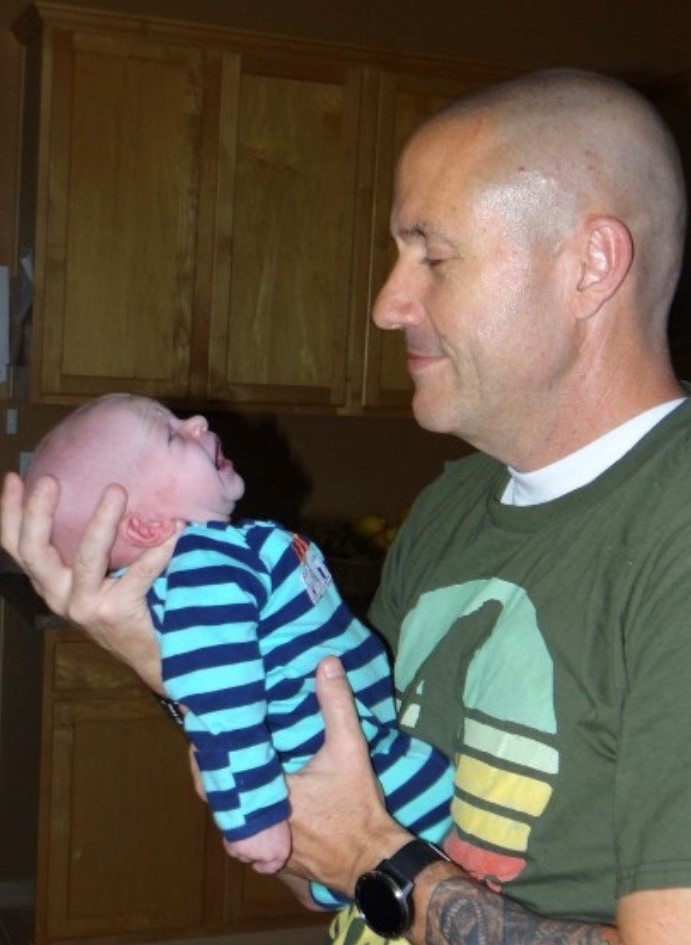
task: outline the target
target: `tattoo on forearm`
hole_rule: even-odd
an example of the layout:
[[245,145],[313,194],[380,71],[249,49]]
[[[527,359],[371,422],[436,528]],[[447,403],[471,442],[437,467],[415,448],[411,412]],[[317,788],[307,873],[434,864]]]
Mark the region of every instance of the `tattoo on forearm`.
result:
[[501,896],[462,877],[444,880],[435,888],[429,901],[425,939],[427,945],[621,945],[621,940],[613,928],[545,918],[531,913]]

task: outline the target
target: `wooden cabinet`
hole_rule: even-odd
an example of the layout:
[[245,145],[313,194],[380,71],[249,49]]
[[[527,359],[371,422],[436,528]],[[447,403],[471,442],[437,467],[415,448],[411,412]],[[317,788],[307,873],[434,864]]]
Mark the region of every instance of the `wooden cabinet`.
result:
[[[12,689],[6,673],[31,661],[32,671],[14,691],[14,704],[20,705],[22,692],[32,694],[32,702],[20,714],[3,711],[3,766],[0,777],[0,891],[32,888],[35,880],[35,900],[11,909],[6,894],[0,897],[0,923],[11,945],[79,943],[94,945],[205,937],[249,930],[271,930],[326,925],[325,916],[303,910],[276,878],[259,876],[226,856],[207,809],[194,792],[189,770],[186,739],[134,674],[75,631],[49,629],[43,634],[15,618],[12,627],[3,627],[3,708],[8,710]],[[8,733],[22,731],[32,729],[17,757],[9,753]],[[9,816],[21,790],[26,801]],[[36,671],[43,646],[43,675]],[[21,633],[32,645],[21,645]]]
[[91,21],[68,26],[60,19],[42,32],[44,100],[39,219],[46,228],[37,230],[37,276],[35,370],[38,397],[44,401],[126,388],[159,397],[283,404],[343,404],[345,391],[360,81],[356,69],[313,56],[284,55],[279,59],[263,49],[235,52],[197,46],[184,37],[143,38],[124,20],[119,31]]
[[39,397],[49,399],[131,388],[160,397],[190,394],[200,345],[194,330],[196,313],[204,307],[203,274],[209,267],[209,249],[199,228],[214,199],[209,183],[214,111],[218,112],[220,61],[206,59],[201,51],[158,41],[54,26],[44,36],[41,147],[36,244],[35,376]]
[[207,851],[215,839],[206,829],[206,811],[195,795],[187,767],[185,739],[131,672],[82,639],[59,632],[47,635],[45,651],[39,862],[37,890],[36,942],[110,935],[172,933],[203,928],[210,880]]
[[44,402],[72,402],[115,389],[127,389],[178,402],[350,413],[407,407],[409,386],[398,342],[379,337],[369,325],[369,307],[388,266],[388,221],[394,160],[405,137],[427,115],[467,87],[499,77],[501,72],[328,44],[235,33],[229,30],[76,9],[40,0],[15,28],[27,48],[23,203],[20,211],[21,243],[35,247],[35,297],[31,359],[32,399]]
[[289,54],[275,61],[271,52],[261,50],[238,56],[221,124],[235,166],[222,168],[217,221],[229,228],[217,258],[217,283],[212,312],[207,393],[211,399],[260,404],[339,406],[345,404],[354,220],[358,189],[356,154],[361,117],[361,76],[356,68],[316,55]]
[[[33,622],[30,603],[23,607],[24,600],[31,596],[20,587],[18,607],[0,596],[0,933],[4,941],[27,944],[33,939],[33,913],[38,841],[38,830],[41,698],[41,637]],[[2,580],[13,594],[20,578],[3,576]]]

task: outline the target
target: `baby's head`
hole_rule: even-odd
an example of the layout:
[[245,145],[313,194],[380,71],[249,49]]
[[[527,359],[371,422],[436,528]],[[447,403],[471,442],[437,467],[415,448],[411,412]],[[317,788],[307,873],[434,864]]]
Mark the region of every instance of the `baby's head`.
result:
[[111,394],[93,401],[75,410],[39,443],[26,475],[26,487],[30,489],[42,475],[51,475],[60,483],[60,496],[55,516],[52,540],[66,563],[72,564],[81,536],[106,486],[115,482],[126,489],[129,501],[109,563],[112,568],[128,565],[147,547],[159,544],[175,531],[177,521],[227,521],[244,491],[244,483],[223,454],[218,437],[209,431],[207,421],[199,415],[182,420],[154,400],[127,394]]

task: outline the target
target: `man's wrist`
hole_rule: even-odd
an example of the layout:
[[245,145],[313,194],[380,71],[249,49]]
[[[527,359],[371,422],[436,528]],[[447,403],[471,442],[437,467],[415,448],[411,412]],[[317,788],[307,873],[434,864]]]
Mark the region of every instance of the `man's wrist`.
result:
[[450,861],[446,853],[436,845],[420,838],[411,838],[394,852],[382,860],[373,868],[360,876],[355,889],[355,902],[361,916],[372,931],[385,939],[397,939],[406,934],[412,925],[416,914],[415,892],[419,877],[429,867],[439,864],[448,865]]
[[390,826],[370,836],[366,845],[363,845],[353,862],[349,887],[349,897],[353,897],[356,884],[361,875],[372,870],[383,860],[392,856],[413,838],[412,834],[402,828],[392,820]]

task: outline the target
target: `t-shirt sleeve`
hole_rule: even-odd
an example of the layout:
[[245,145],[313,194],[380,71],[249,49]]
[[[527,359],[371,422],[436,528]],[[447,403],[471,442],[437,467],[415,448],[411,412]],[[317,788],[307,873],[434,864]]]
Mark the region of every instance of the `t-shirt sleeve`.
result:
[[639,890],[691,885],[691,679],[691,535],[681,528],[658,553],[650,573],[638,583],[635,596],[629,603],[631,615],[625,625],[623,644],[623,703],[622,726],[618,749],[615,821],[619,863],[618,890],[620,895]]

